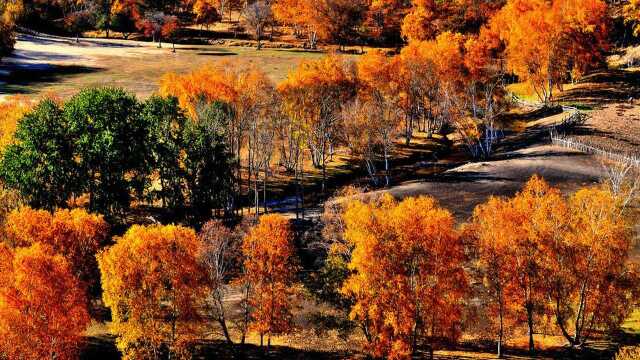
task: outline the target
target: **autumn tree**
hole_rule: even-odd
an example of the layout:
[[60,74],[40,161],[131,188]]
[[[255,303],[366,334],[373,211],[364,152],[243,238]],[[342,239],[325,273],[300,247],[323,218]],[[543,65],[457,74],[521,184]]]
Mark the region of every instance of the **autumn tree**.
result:
[[368,33],[382,43],[389,42],[397,43],[401,41],[401,27],[404,18],[412,6],[409,2],[402,0],[373,0],[367,10],[364,25],[368,30]]
[[371,126],[375,126],[374,133],[377,134],[377,139],[383,153],[385,173],[385,185],[389,187],[390,181],[389,175],[390,165],[390,152],[394,146],[396,138],[400,131],[402,115],[400,88],[400,83],[395,75],[400,63],[399,58],[391,58],[379,51],[374,51],[358,62],[357,67],[358,78],[360,83],[359,96],[366,102],[366,106],[371,116]]
[[407,145],[412,137],[415,126],[423,121],[425,130],[429,136],[438,131],[447,123],[453,125],[460,116],[463,110],[460,94],[465,75],[463,51],[464,44],[462,34],[443,32],[435,40],[423,41],[414,41],[404,48],[397,59],[397,77],[395,81],[400,96],[399,104],[405,118],[405,137]]
[[161,34],[162,36],[168,39],[172,42],[172,52],[176,52],[175,46],[176,38],[180,30],[181,25],[179,19],[175,16],[166,16],[163,25],[162,23]]
[[292,318],[290,297],[293,292],[294,274],[295,264],[294,259],[293,234],[288,220],[280,215],[263,215],[256,226],[249,231],[242,244],[242,252],[244,259],[244,278],[251,288],[250,304],[252,308],[250,329],[260,335],[262,347],[264,335],[268,336],[267,345],[271,345],[271,336],[289,332],[292,326]]
[[217,11],[214,5],[211,0],[196,0],[193,6],[193,10],[196,16],[195,19],[196,24],[205,25],[208,31],[210,24],[211,24],[222,19],[222,14]]
[[[501,320],[512,311],[524,312],[529,333],[529,349],[533,351],[534,316],[547,315],[554,318],[560,331],[572,346],[582,346],[595,329],[613,329],[628,315],[629,303],[637,299],[637,270],[627,262],[630,240],[629,225],[620,207],[621,201],[605,188],[584,188],[566,200],[557,189],[551,187],[539,177],[533,177],[515,197],[510,199],[492,199],[476,208],[472,222],[469,227],[475,239],[479,267],[492,294],[493,303]],[[498,336],[501,341],[503,328],[501,324]]]
[[631,24],[633,31],[636,36],[640,35],[640,1],[636,0],[630,0],[629,3],[625,5],[623,9],[624,13],[625,23]]
[[13,50],[15,43],[15,23],[17,19],[24,11],[24,5],[22,0],[8,0],[2,2],[0,5],[0,60],[7,55]]
[[115,239],[116,243],[98,255],[105,305],[110,308],[113,320],[112,329],[117,338],[116,345],[126,359],[153,358],[165,350],[171,358],[187,355],[192,342],[198,335],[198,328],[202,320],[199,312],[209,291],[206,273],[197,258],[203,245],[193,230],[179,226],[170,225],[166,226],[155,225],[146,227],[134,225],[121,237]]
[[358,25],[363,21],[367,7],[365,2],[360,0],[322,0],[318,1],[296,0],[276,0],[273,7],[276,20],[282,23],[294,26],[298,29],[304,29],[307,34],[309,48],[316,49],[318,40],[335,41],[342,45],[347,41],[353,39],[357,31]]
[[295,70],[288,75],[287,79],[278,86],[278,90],[282,96],[289,116],[293,116],[302,120],[307,133],[306,142],[311,154],[313,165],[322,170],[322,191],[324,195],[326,184],[326,168],[338,135],[337,128],[339,117],[340,105],[355,97],[356,85],[355,69],[346,59],[331,55],[319,60],[304,62]]
[[343,107],[340,127],[343,141],[350,150],[352,156],[359,159],[363,162],[374,185],[378,184],[376,165],[379,159],[383,159],[385,174],[385,186],[389,186],[389,167],[390,151],[394,143],[400,117],[398,109],[391,104],[384,102],[369,101],[357,99]]
[[0,311],[0,353],[5,358],[30,360],[43,359],[53,359],[72,360],[78,358],[84,332],[89,323],[89,317],[86,306],[87,300],[78,279],[74,275],[66,259],[47,245],[35,242],[32,246],[12,250],[0,244]]
[[75,35],[75,39],[76,43],[79,43],[79,38],[82,32],[86,31],[93,27],[95,23],[95,19],[94,15],[96,10],[91,2],[78,2],[78,4],[74,6],[73,11],[66,15],[64,19],[65,28],[71,33]]
[[203,227],[198,235],[204,245],[199,257],[201,263],[208,276],[209,286],[211,291],[210,302],[208,307],[211,311],[213,318],[217,321],[223,335],[227,342],[231,344],[233,343],[230,333],[228,323],[228,316],[229,310],[226,302],[230,284],[241,273],[241,238],[237,236],[239,232],[231,230],[218,220],[209,220]]
[[356,302],[351,311],[351,317],[361,323],[368,341],[370,352],[375,356],[397,359],[409,359],[414,355],[419,341],[444,337],[458,337],[462,303],[467,284],[463,263],[465,259],[463,244],[454,226],[455,222],[451,213],[437,206],[436,201],[428,197],[408,198],[399,203],[386,194],[380,201],[368,204],[356,201],[351,204],[344,215],[346,227],[344,236],[354,249],[348,266],[352,273],[341,290]]
[[261,42],[263,35],[264,29],[268,23],[272,20],[272,11],[269,3],[264,1],[257,1],[247,6],[244,12],[244,17],[246,22],[251,28],[256,38],[257,44],[257,50],[261,50],[262,46]]
[[83,209],[59,209],[52,213],[45,210],[37,210],[27,207],[22,207],[11,212],[7,217],[4,230],[6,243],[13,247],[28,247],[35,243],[45,244],[57,253],[61,254],[67,259],[69,268],[74,276],[78,277],[82,285],[95,286],[98,270],[95,256],[100,246],[104,244],[109,233],[109,226],[101,215],[90,214]]
[[512,264],[513,258],[511,253],[513,236],[513,212],[508,202],[502,199],[492,197],[486,202],[476,207],[471,222],[464,231],[473,239],[477,257],[475,265],[487,291],[490,302],[488,313],[497,317],[497,358],[503,358],[503,347],[508,319],[512,310],[514,297],[512,279]]
[[597,329],[617,329],[629,314],[633,302],[637,300],[640,294],[637,285],[639,278],[637,268],[629,262],[629,253],[632,245],[632,235],[628,216],[621,210],[621,199],[615,197],[609,190],[601,188],[583,188],[568,199],[569,214],[567,228],[562,237],[550,245],[553,255],[549,257],[548,282],[552,308],[559,328],[571,346],[580,347],[592,336]]
[[518,0],[510,0],[491,20],[488,25],[504,42],[507,67],[522,79],[529,82],[541,102],[547,103],[553,100],[553,91],[562,87],[562,83],[584,73],[588,70],[600,64],[607,48],[606,5],[602,0],[583,1],[579,0],[530,1]]
[[0,152],[4,152],[5,148],[14,142],[14,136],[19,122],[22,118],[33,106],[32,102],[22,97],[11,97],[0,104]]

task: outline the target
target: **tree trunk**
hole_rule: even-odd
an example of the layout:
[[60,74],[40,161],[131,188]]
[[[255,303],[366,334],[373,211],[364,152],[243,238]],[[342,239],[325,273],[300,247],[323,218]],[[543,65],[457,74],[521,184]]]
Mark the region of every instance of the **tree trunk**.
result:
[[533,336],[534,332],[533,313],[533,304],[529,303],[526,307],[527,313],[528,330],[529,336],[529,353],[533,353],[535,349],[534,346],[534,341]]
[[267,206],[267,186],[268,166],[268,161],[265,161],[264,175],[263,180],[263,209],[265,215],[268,211]]
[[499,302],[499,335],[497,347],[497,357],[500,358],[503,356],[502,349],[503,336],[504,332],[503,317],[504,309],[502,297],[502,292],[499,288],[498,292]]

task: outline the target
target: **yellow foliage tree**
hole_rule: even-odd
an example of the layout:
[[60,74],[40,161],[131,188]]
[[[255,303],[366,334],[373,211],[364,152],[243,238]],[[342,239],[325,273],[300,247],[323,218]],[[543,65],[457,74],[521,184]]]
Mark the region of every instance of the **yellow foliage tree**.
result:
[[19,97],[15,97],[0,103],[0,152],[2,152],[8,145],[12,143],[17,126],[18,121],[28,112],[31,107],[31,103],[27,100]]
[[456,338],[459,334],[463,298],[468,286],[463,264],[465,260],[463,244],[454,227],[455,222],[451,213],[437,206],[435,200],[428,197],[408,198],[399,203],[386,194],[380,201],[366,204],[359,201],[351,203],[344,215],[346,227],[344,237],[353,247],[349,268],[353,272],[341,290],[355,301],[350,316],[361,323],[369,342],[369,349],[374,356],[382,356],[392,359],[409,359],[414,353],[419,340],[443,337]]
[[205,271],[199,262],[198,256],[202,246],[200,241],[193,230],[175,225],[164,226],[156,225],[147,227],[135,225],[127,231],[123,237],[117,238],[115,244],[98,255],[105,305],[111,309],[113,322],[112,329],[117,336],[116,345],[126,359],[152,358],[165,346],[173,358],[190,356],[188,350],[193,340],[197,338],[202,319],[198,311],[203,305],[209,290]]

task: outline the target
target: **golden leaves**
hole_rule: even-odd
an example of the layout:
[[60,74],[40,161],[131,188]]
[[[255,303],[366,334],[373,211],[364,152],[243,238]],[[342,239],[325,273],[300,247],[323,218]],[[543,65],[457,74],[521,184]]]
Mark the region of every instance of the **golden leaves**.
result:
[[117,346],[129,358],[137,358],[137,351],[148,352],[157,351],[164,342],[173,354],[181,354],[187,344],[197,336],[200,319],[198,311],[208,292],[205,272],[198,261],[201,243],[192,229],[174,225],[160,226],[144,226],[134,225],[120,238],[116,238],[116,244],[98,254],[103,290],[103,299],[106,305],[111,308],[113,319],[113,331],[118,335]]
[[434,329],[443,336],[455,337],[459,334],[449,332],[460,318],[461,301],[466,289],[466,278],[462,266],[464,255],[462,243],[454,226],[452,214],[436,205],[436,201],[428,197],[408,198],[399,203],[387,194],[378,201],[367,204],[357,201],[350,204],[344,215],[346,227],[345,238],[354,246],[349,267],[353,272],[342,287],[342,292],[356,300],[351,312],[351,317],[360,321],[369,328],[372,338],[370,350],[375,356],[385,356],[396,359],[409,359],[413,351],[414,328]]

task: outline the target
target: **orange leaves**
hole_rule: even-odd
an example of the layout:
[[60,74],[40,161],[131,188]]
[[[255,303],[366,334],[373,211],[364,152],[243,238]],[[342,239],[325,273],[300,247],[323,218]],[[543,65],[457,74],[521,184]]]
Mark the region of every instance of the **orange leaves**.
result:
[[294,280],[295,267],[294,260],[293,236],[288,220],[280,215],[266,215],[261,217],[258,225],[251,229],[245,238],[242,247],[243,255],[245,259],[244,266],[245,270],[244,279],[251,287],[252,296],[250,302],[253,307],[251,329],[261,335],[286,333],[290,330],[292,317],[289,297],[292,293],[291,287]]
[[172,354],[180,354],[194,337],[198,335],[197,327],[199,320],[198,310],[208,294],[206,276],[198,261],[201,243],[193,230],[179,226],[143,226],[135,225],[128,230],[123,237],[116,239],[116,244],[99,254],[98,259],[101,272],[104,302],[111,309],[113,318],[113,330],[118,336],[116,343],[127,359],[136,359],[157,352],[164,342]]
[[[586,340],[595,327],[611,327],[618,325],[627,314],[630,300],[638,295],[633,285],[638,273],[627,264],[631,241],[628,222],[621,216],[618,200],[608,191],[600,188],[584,188],[566,200],[557,189],[551,187],[539,177],[533,177],[513,199],[492,199],[476,208],[470,229],[474,235],[480,265],[498,296],[495,300],[507,309],[515,305],[525,312],[531,320],[530,327],[535,323],[533,316],[545,312],[554,317],[563,334],[572,345],[578,346]],[[576,324],[572,331],[569,324]]]
[[274,86],[264,72],[252,67],[222,63],[217,65],[207,65],[184,75],[178,75],[174,73],[168,73],[163,76],[160,82],[160,93],[164,96],[174,96],[179,99],[180,106],[192,116],[196,116],[196,108],[201,100],[209,103],[218,101],[230,104],[239,112],[255,108],[258,103],[262,104],[264,98],[272,95]]
[[236,99],[238,95],[233,85],[233,73],[223,70],[225,67],[216,67],[210,65],[205,66],[185,75],[178,75],[174,73],[168,73],[163,76],[160,81],[160,92],[162,96],[175,96],[179,101],[181,107],[189,112],[191,116],[195,116],[196,106],[200,100],[204,100],[208,102],[220,101],[222,102],[231,103]]
[[51,246],[53,250],[67,258],[74,275],[78,276],[83,281],[94,284],[97,270],[95,260],[95,255],[98,249],[104,242],[108,235],[108,225],[101,215],[91,214],[82,209],[64,210],[58,210],[53,213],[43,210],[35,210],[28,207],[24,207],[13,211],[6,217],[5,234],[8,244],[15,247],[28,246],[38,242]]
[[65,258],[54,253],[52,248],[44,244],[36,243],[30,247],[20,248],[14,251],[0,245],[0,302],[0,353],[11,359],[39,360],[52,358],[68,360],[77,358],[81,337],[89,322],[84,291],[78,281],[73,275]]
[[606,4],[600,0],[556,0],[552,1],[538,0],[531,1],[517,0],[509,0],[490,22],[490,26],[506,44],[506,57],[508,67],[524,80],[531,81],[541,101],[550,101],[554,87],[559,87],[567,78],[567,73],[571,72],[580,74],[601,61],[606,47]]
[[456,324],[460,319],[461,303],[467,284],[463,268],[464,255],[462,243],[455,228],[452,215],[447,211],[438,207],[434,200],[428,197],[408,198],[399,203],[387,195],[377,202],[368,204],[357,201],[350,205],[344,215],[346,227],[345,238],[354,248],[349,266],[353,272],[344,285],[342,291],[356,301],[351,311],[351,317],[361,322],[371,336],[370,350],[374,356],[386,356],[393,359],[407,359],[412,355],[415,336],[434,337],[457,337]]
[[302,62],[294,71],[289,73],[287,79],[278,85],[278,89],[286,98],[294,93],[305,92],[311,97],[332,96],[337,97],[336,100],[340,100],[351,97],[355,89],[356,80],[349,62],[343,57],[330,55],[318,60]]

